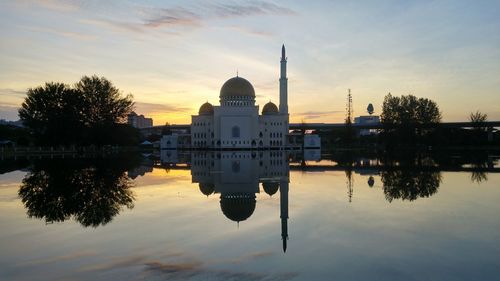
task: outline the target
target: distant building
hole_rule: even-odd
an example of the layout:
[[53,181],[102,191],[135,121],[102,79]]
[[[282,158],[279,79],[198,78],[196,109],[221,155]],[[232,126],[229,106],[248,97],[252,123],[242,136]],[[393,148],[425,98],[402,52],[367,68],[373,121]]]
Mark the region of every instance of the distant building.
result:
[[[379,116],[376,116],[370,115],[368,116],[363,116],[355,117],[354,122],[355,124],[364,125],[375,125],[380,124],[380,120]],[[377,130],[373,129],[360,129],[359,131],[359,135],[361,136],[374,135],[378,133]]]
[[315,134],[305,134],[304,137],[304,148],[307,149],[320,149],[321,147],[321,139],[319,135]]
[[167,135],[163,135],[160,141],[160,148],[163,149],[181,149],[188,148],[190,147],[191,139],[191,135],[187,133],[174,133]]
[[152,127],[153,125],[153,119],[151,118],[147,118],[143,115],[138,115],[134,112],[131,112],[127,117],[127,123],[133,127],[141,129],[144,128]]

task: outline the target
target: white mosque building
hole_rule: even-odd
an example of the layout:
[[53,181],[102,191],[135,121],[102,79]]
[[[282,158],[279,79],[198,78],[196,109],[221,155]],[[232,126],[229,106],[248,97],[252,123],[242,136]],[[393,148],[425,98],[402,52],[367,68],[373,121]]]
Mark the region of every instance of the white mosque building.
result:
[[255,105],[255,90],[251,83],[242,77],[236,76],[226,81],[221,88],[219,97],[220,105],[213,105],[207,102],[200,107],[199,114],[192,116],[191,131],[191,147],[201,149],[278,149],[286,146],[289,126],[288,99],[286,69],[287,59],[285,55],[285,48],[283,44],[281,60],[281,70],[279,82],[279,109],[272,101],[265,104],[259,115],[259,105]]

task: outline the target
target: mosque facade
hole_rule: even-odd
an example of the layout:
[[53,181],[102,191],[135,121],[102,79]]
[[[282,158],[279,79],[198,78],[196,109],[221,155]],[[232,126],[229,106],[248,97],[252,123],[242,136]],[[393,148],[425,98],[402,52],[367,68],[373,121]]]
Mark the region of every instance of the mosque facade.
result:
[[220,105],[213,105],[207,102],[200,107],[198,115],[193,115],[191,125],[191,147],[201,149],[279,149],[287,146],[289,123],[287,77],[286,71],[287,63],[284,44],[282,48],[279,84],[279,107],[271,101],[264,105],[259,115],[259,105],[255,105],[255,90],[251,83],[238,75],[226,81],[221,88],[219,98]]

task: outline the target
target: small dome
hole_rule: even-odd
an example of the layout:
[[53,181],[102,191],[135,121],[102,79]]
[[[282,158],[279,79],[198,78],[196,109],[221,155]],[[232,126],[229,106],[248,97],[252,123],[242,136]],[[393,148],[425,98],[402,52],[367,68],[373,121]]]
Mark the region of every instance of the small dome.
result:
[[199,183],[199,188],[202,193],[207,196],[213,194],[215,189],[213,184],[211,183]]
[[263,182],[262,185],[264,190],[267,194],[271,196],[275,194],[279,189],[279,183],[277,182]]
[[213,115],[214,111],[213,107],[210,103],[206,102],[200,107],[199,111],[199,115]]
[[248,97],[255,98],[255,92],[253,87],[251,83],[245,79],[237,76],[230,79],[225,82],[222,87],[220,91],[220,98],[241,97]]
[[270,102],[266,103],[268,104],[265,104],[262,110],[262,115],[267,115],[278,114],[279,112],[278,108],[274,103]]
[[256,203],[255,194],[245,193],[237,193],[235,194],[227,194],[221,195],[220,205],[223,213],[227,218],[233,221],[238,222],[243,221],[249,218],[253,213],[256,207]]

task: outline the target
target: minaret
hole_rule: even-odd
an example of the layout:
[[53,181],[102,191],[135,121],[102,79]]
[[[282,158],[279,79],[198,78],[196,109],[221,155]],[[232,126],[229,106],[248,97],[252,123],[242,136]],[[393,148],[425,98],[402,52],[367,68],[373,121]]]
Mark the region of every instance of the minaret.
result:
[[288,108],[287,87],[287,78],[286,69],[287,59],[285,53],[285,48],[284,43],[282,47],[281,64],[280,78],[279,80],[280,86],[279,91],[280,95],[279,108],[279,112],[282,114],[287,114],[288,116]]
[[288,228],[287,224],[288,218],[288,192],[289,184],[287,179],[280,181],[280,208],[281,228],[281,232],[283,247],[283,252],[286,252],[287,247],[288,233]]

